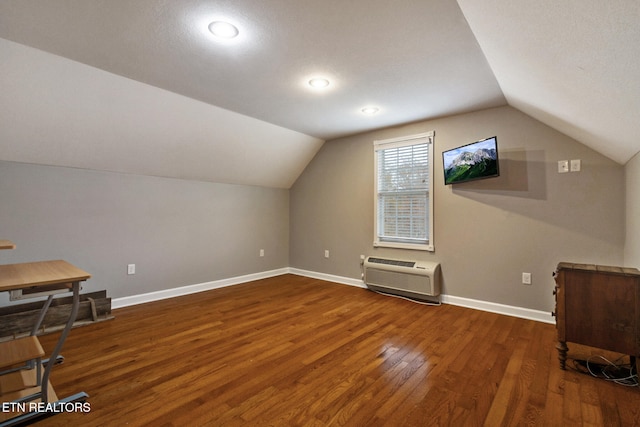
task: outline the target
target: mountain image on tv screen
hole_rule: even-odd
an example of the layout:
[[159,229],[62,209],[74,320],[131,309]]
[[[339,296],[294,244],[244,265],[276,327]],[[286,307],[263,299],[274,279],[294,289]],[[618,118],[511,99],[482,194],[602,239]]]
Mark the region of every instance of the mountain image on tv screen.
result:
[[495,176],[499,175],[498,163],[497,144],[496,137],[488,139],[443,152],[443,158],[445,174],[445,184],[451,184],[463,182]]

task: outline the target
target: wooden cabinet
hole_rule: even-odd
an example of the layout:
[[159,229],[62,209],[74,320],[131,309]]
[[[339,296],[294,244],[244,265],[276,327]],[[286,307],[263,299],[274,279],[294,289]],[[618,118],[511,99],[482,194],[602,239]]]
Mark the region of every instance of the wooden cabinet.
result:
[[640,356],[640,273],[638,269],[560,262],[555,273],[556,321],[560,367],[565,369],[568,348],[567,341],[612,351],[636,357]]

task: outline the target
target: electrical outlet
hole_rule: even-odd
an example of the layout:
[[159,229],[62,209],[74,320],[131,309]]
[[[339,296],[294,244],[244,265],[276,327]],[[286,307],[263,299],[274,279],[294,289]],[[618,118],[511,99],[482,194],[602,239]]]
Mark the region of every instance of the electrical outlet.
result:
[[264,257],[264,249],[260,249],[259,254],[260,257]]
[[325,250],[324,252],[324,256],[325,258],[329,258],[329,250]]
[[581,160],[579,159],[575,159],[570,161],[570,171],[573,172],[579,172],[581,169]]
[[531,283],[531,273],[523,272],[522,275],[522,283],[525,284],[530,285]]
[[135,264],[128,264],[127,267],[127,274],[130,275],[134,275],[136,271],[136,267]]
[[569,161],[567,160],[560,160],[562,161],[558,161],[558,173],[565,173],[569,172]]

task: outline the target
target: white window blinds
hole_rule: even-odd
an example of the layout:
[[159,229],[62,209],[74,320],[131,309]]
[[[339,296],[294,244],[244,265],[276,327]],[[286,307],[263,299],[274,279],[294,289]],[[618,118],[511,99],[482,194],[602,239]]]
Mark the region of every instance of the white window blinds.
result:
[[401,245],[423,245],[422,249],[428,249],[431,244],[431,171],[431,158],[433,134],[429,133],[402,138],[375,142],[376,166],[376,228],[375,245],[380,246],[405,247]]

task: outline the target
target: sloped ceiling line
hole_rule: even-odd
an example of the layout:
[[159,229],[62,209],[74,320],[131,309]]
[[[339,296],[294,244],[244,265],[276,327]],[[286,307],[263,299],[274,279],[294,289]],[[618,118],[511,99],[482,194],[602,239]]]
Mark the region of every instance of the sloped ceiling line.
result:
[[[0,5],[0,47],[3,51],[2,76],[0,159],[93,168],[192,179],[289,188],[325,140],[385,127],[509,104],[623,164],[640,150],[640,121],[636,119],[640,104],[640,28],[640,4],[635,0],[510,1],[436,0],[395,3],[384,0],[326,1],[246,0],[121,1],[117,0],[3,0]],[[217,44],[206,28],[211,19],[233,19],[243,36],[232,44]],[[305,82],[313,75],[326,75],[331,81],[329,91],[312,92]],[[380,112],[370,117],[360,113],[364,106],[377,106]]]

